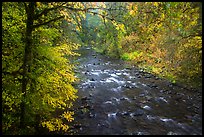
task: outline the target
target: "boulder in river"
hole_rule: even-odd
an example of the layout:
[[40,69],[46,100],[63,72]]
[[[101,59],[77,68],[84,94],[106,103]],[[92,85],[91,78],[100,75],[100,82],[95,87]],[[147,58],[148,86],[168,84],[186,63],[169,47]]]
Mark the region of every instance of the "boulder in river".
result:
[[176,133],[171,131],[166,134],[168,135],[179,135]]
[[89,114],[89,118],[95,118],[96,114],[94,114],[90,112]]
[[142,116],[144,113],[145,112],[141,109],[137,109],[134,113],[133,111],[133,116]]
[[95,81],[92,77],[90,81]]

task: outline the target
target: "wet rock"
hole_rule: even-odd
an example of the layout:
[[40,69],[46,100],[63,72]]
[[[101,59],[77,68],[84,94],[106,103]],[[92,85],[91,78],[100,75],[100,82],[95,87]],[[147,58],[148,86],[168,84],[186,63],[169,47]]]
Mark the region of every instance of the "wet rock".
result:
[[134,88],[130,85],[124,85],[121,87],[130,88],[128,89]]
[[133,100],[136,100],[138,98],[135,96],[134,95]]
[[120,98],[120,100],[128,100],[128,98],[127,97],[124,97]]
[[102,125],[98,123],[97,126],[100,127]]
[[168,101],[163,97],[159,97],[155,98],[155,101],[162,103],[163,102],[168,103]]
[[90,81],[95,81],[92,77]]
[[107,102],[102,102],[105,104],[115,104],[111,101],[105,101]]
[[96,88],[95,85],[95,83],[91,83],[86,87],[89,88]]
[[89,73],[86,72],[83,74],[87,75]]
[[171,131],[166,134],[168,135],[179,135],[176,133]]
[[132,133],[128,133],[128,135],[151,135],[147,132],[139,131],[133,131]]
[[183,94],[179,94],[179,92],[175,97],[176,102],[177,101],[180,101],[182,99],[184,95]]
[[135,75],[139,75],[139,71],[138,73],[136,70]]
[[173,122],[173,120],[169,118],[161,118],[159,119],[163,122]]
[[144,78],[151,78],[151,76],[149,75],[145,75]]
[[166,90],[167,95],[168,94],[172,94],[172,91],[170,90]]
[[124,116],[129,116],[130,114],[130,112],[124,111],[126,112],[122,112],[121,115]]
[[155,80],[159,80],[160,78],[155,76]]
[[149,101],[153,98],[151,96],[145,96],[148,101]]
[[89,97],[85,96],[80,99],[82,100],[88,100],[88,98]]
[[94,86],[89,85],[89,86],[86,87],[88,88],[97,88]]
[[96,114],[89,113],[89,118],[95,118],[96,116]]
[[164,90],[160,90],[160,93],[164,93],[166,91]]
[[73,127],[76,128],[81,128],[83,126],[80,124],[74,124]]
[[110,122],[107,121],[107,119],[104,124],[101,125],[108,128],[111,126]]
[[194,116],[186,115],[185,114],[185,118],[191,120],[193,117]]
[[90,106],[89,110],[94,110],[94,106],[92,106],[94,105]]
[[173,87],[173,84],[168,84],[168,87]]
[[141,78],[143,76],[139,75],[138,74],[137,78]]
[[83,74],[88,75],[89,74],[89,70],[88,70]]
[[90,93],[89,96],[92,97],[93,97],[93,94]]
[[149,87],[153,88],[157,88],[159,87],[155,84],[151,84],[153,85],[148,85]]
[[92,107],[88,104],[86,104],[85,103],[84,108],[90,109]]
[[148,91],[144,90],[146,91],[142,91],[139,95],[141,97],[146,96],[148,93]]
[[116,116],[118,112],[110,112],[112,113],[107,113],[107,116],[110,117],[116,117]]
[[144,113],[145,112],[141,109],[137,109],[133,114],[133,116],[142,116]]
[[139,94],[139,97],[144,97],[145,95],[146,94],[143,93]]
[[147,132],[138,132],[137,135],[151,135]]
[[142,109],[151,110],[151,107],[150,107],[146,105],[142,107],[144,108]]

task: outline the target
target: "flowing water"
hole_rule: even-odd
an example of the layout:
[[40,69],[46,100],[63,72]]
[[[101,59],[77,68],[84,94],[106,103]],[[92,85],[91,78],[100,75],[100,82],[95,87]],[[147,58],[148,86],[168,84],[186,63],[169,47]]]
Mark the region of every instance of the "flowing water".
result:
[[72,125],[72,134],[79,135],[189,135],[202,135],[202,90],[199,91],[187,88],[177,85],[134,67],[129,69],[122,60],[112,59],[106,56],[97,53],[89,47],[84,47],[78,51],[82,54],[77,60],[79,64],[76,72],[81,80],[77,86],[79,99],[74,103],[75,111],[75,119]]

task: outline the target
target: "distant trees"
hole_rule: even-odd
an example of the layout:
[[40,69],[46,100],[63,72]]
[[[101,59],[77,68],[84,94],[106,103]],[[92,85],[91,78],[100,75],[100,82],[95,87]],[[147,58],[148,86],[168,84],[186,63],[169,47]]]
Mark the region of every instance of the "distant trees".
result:
[[195,87],[202,85],[202,34],[202,4],[198,2],[121,2],[106,2],[104,8],[100,12],[104,15],[108,16],[110,18],[100,19],[100,26],[95,26],[97,30],[97,39],[95,44],[98,51],[127,60],[147,70],[168,78],[173,82],[179,81]]

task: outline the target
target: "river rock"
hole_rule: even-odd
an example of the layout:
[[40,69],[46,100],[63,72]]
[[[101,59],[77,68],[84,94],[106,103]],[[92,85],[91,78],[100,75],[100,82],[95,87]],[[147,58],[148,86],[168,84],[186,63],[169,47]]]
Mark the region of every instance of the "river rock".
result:
[[168,135],[178,135],[178,134],[171,131],[166,134]]
[[130,85],[124,85],[121,87],[130,88],[128,89],[134,88]]
[[88,95],[91,97],[93,97],[93,94],[91,93]]
[[76,128],[81,128],[83,126],[80,124],[74,124],[73,127]]
[[135,96],[134,95],[133,100],[136,100],[138,98]]
[[150,107],[146,105],[142,107],[144,108],[142,109],[151,110],[151,107]]
[[89,118],[95,118],[96,115],[91,113],[89,113]]
[[144,78],[151,78],[151,76],[149,75],[145,75]]
[[95,81],[92,77],[90,81]]
[[159,87],[155,84],[149,85],[151,88],[157,88]]
[[148,101],[149,101],[153,98],[152,97],[147,95],[148,96],[145,96]]
[[85,96],[80,99],[82,100],[87,100],[88,98],[89,97]]
[[156,76],[155,75],[155,80],[159,80],[160,78]]
[[125,112],[120,113],[124,116],[126,116],[130,115],[130,112],[125,111]]
[[141,109],[137,109],[133,114],[133,116],[142,116],[144,113],[145,112]]

